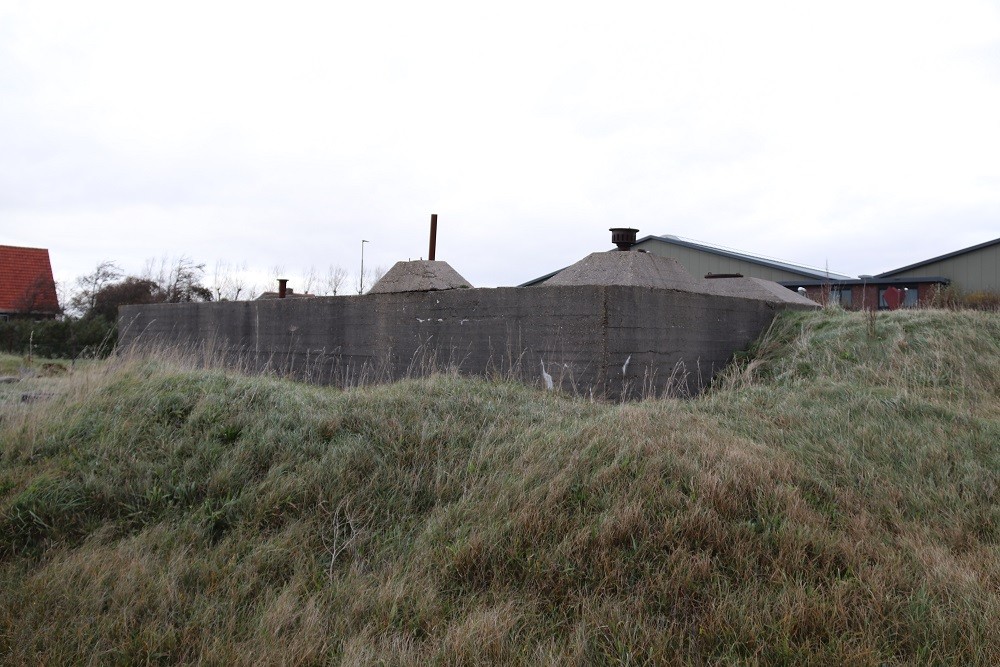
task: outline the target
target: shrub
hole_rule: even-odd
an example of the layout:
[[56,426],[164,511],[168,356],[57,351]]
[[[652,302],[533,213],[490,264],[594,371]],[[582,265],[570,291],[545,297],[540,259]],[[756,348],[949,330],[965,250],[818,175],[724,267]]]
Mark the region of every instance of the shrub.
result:
[[55,358],[106,357],[114,347],[117,341],[117,331],[116,324],[102,317],[92,318],[36,321],[28,320],[13,320],[0,322],[0,351],[20,355],[32,354],[42,357]]
[[977,291],[966,296],[963,301],[965,306],[972,309],[995,312],[1000,310],[1000,293],[992,291]]
[[950,285],[936,290],[930,302],[931,307],[956,310],[969,309],[995,312],[1000,311],[1000,293],[992,290],[981,290],[966,294],[956,287]]
[[934,289],[929,306],[936,308],[957,310],[963,308],[963,299],[962,295],[958,289],[951,285],[943,286],[939,285]]

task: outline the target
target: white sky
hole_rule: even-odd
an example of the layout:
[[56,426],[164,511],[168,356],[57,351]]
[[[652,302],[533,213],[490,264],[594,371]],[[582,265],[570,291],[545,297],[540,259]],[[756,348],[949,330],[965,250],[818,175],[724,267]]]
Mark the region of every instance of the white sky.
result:
[[1000,2],[971,0],[588,2],[459,2],[143,0],[0,0],[0,244],[49,247],[57,279],[70,280],[108,258],[135,272],[150,258],[185,255],[199,262],[245,264],[265,277],[277,265],[290,277],[335,263],[356,274],[364,237],[366,267],[426,256],[429,214],[440,214],[438,255],[476,286],[514,285],[610,247],[609,226],[633,226],[644,234],[673,234],[855,275],[880,272],[1000,236]]

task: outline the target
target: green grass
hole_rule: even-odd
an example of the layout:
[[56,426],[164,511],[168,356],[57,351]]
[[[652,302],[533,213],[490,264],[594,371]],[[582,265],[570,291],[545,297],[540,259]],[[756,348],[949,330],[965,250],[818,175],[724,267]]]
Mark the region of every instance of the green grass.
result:
[[159,361],[118,360],[46,381],[53,398],[32,403],[0,402],[0,649],[8,663],[417,664],[997,664],[1000,651],[1000,315],[970,312],[915,311],[867,316],[836,311],[783,315],[754,351],[701,398],[611,405],[535,391],[519,385],[439,375],[385,386],[344,391]]
[[0,376],[11,376],[18,375],[19,372],[25,364],[25,360],[21,357],[14,355],[4,353],[0,353]]
[[[27,375],[46,376],[61,375],[75,363],[69,360],[35,357],[29,360],[28,357],[4,353],[0,353],[0,376],[16,376]],[[92,363],[91,359],[80,363]]]

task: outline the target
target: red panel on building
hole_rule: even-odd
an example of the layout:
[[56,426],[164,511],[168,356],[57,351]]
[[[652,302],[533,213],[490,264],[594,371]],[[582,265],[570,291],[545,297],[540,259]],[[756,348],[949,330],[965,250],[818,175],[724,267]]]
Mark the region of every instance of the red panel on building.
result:
[[902,305],[904,297],[904,291],[893,286],[891,286],[885,289],[883,298],[885,302],[890,310],[896,310]]

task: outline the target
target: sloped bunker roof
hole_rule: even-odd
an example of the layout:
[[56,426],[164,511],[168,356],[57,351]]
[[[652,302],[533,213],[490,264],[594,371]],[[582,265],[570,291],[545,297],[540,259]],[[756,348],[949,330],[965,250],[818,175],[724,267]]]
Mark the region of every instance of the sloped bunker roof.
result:
[[794,305],[815,309],[821,307],[816,302],[801,295],[795,291],[769,280],[758,278],[741,277],[743,278],[726,278],[706,279],[702,281],[706,293],[722,296],[727,296],[750,299],[772,303]]
[[719,296],[740,298],[812,308],[819,307],[816,303],[772,281],[743,277],[706,279],[694,277],[675,259],[638,251],[613,251],[593,253],[562,271],[545,282],[543,286],[595,285],[608,286],[634,286],[709,294]]
[[614,285],[677,289],[690,288],[694,286],[695,280],[677,260],[643,252],[610,251],[593,253],[562,271],[544,283],[547,286],[590,285]]
[[470,283],[456,271],[445,261],[416,260],[397,262],[367,293],[372,294],[429,291],[472,287]]

